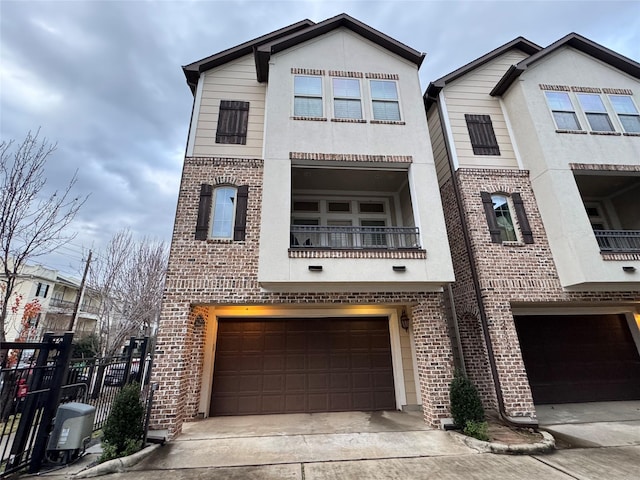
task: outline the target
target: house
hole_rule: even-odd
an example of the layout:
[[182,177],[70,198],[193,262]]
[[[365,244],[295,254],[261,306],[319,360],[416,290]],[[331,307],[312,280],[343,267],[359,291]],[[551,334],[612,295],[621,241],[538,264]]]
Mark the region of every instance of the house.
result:
[[521,36],[428,85],[424,98],[437,172],[445,213],[456,277],[452,291],[465,367],[489,407],[501,409],[505,416],[535,416],[535,404],[640,399],[640,64],[572,32],[544,49]]
[[307,19],[182,67],[194,101],[180,190],[155,357],[153,381],[158,383],[152,415],[152,429],[167,429],[171,439],[180,432],[183,421],[206,416],[422,408],[426,422],[437,427],[449,416],[448,388],[452,373],[452,356],[443,290],[454,278],[442,207],[417,71],[425,55],[344,14],[316,23]]
[[[69,330],[77,296],[80,286],[80,281],[62,275],[57,271],[41,265],[25,265],[19,273],[11,303],[17,305],[16,311],[9,311],[5,326],[5,334],[8,341],[13,341],[24,335],[24,340],[37,341],[47,332],[62,333]],[[99,297],[89,290],[85,290],[73,330],[77,337],[86,336],[95,332],[98,319]],[[40,306],[40,312],[33,318],[29,320],[30,327],[28,332],[24,332],[23,319],[25,305],[35,302]]]

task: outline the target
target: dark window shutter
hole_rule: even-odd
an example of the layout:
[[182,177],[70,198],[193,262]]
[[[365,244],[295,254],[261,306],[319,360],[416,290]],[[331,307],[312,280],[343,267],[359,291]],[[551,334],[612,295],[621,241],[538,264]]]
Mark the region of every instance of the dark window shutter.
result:
[[246,144],[248,122],[249,102],[220,100],[220,105],[216,137],[216,143],[231,144]]
[[500,155],[499,147],[495,135],[490,116],[488,115],[481,115],[465,114],[465,119],[467,124],[474,155]]
[[519,193],[512,193],[511,197],[513,202],[516,215],[518,219],[519,224],[524,244],[530,244],[534,243],[534,241],[532,233],[525,210],[521,196]]
[[208,237],[211,213],[212,201],[212,195],[213,189],[212,185],[206,184],[201,184],[196,230],[195,235],[195,240],[206,240]]
[[502,243],[501,235],[494,209],[491,194],[487,192],[480,192],[481,197],[491,237],[492,243]]
[[248,185],[244,185],[237,188],[237,199],[235,215],[234,230],[234,241],[241,241],[245,240],[246,228],[247,207],[248,203]]

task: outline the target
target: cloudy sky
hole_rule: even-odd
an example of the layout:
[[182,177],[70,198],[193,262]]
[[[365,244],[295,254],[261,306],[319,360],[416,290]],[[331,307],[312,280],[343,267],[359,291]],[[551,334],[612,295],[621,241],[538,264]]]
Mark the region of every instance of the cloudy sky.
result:
[[41,134],[59,145],[48,165],[48,188],[62,188],[77,169],[79,178],[75,193],[90,196],[73,226],[78,237],[59,256],[44,259],[52,267],[79,272],[83,248],[100,249],[114,232],[126,227],[138,235],[170,240],[192,101],[181,66],[306,18],[318,22],[344,12],[428,55],[420,71],[423,90],[428,83],[520,35],[544,47],[573,30],[636,61],[640,61],[640,1],[384,1],[308,1],[208,0],[176,1],[106,0],[62,1],[0,0],[0,132],[2,140],[23,138],[26,131],[41,128]]

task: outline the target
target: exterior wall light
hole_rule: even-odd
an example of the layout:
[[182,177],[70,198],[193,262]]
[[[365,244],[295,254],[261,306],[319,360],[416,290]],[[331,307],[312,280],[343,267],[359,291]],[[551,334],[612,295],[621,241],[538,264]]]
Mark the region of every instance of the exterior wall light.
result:
[[406,266],[402,265],[396,265],[392,266],[393,271],[398,272],[405,272],[406,270]]
[[623,266],[622,268],[624,272],[629,273],[633,273],[636,271],[636,267],[632,266]]
[[194,326],[197,327],[203,327],[205,324],[205,319],[201,314],[197,315],[194,322]]
[[323,267],[320,265],[309,265],[308,267],[309,271],[315,272],[319,272],[323,270]]
[[408,331],[410,322],[410,320],[406,313],[405,309],[404,308],[400,317],[400,323],[402,328],[406,331]]

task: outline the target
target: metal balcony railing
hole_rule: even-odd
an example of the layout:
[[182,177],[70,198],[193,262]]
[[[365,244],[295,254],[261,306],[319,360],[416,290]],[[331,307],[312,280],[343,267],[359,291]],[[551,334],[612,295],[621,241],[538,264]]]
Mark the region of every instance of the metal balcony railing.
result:
[[297,249],[338,249],[342,250],[375,249],[419,249],[419,230],[415,227],[375,227],[353,226],[299,226],[291,226],[290,247]]
[[[52,298],[50,302],[50,307],[56,308],[64,310],[73,311],[75,304],[73,301],[68,301],[56,298]],[[80,312],[95,314],[99,314],[99,307],[95,306],[88,305],[83,303],[80,307]]]
[[620,230],[593,230],[601,251],[602,252],[626,252],[635,253],[640,252],[640,231]]

